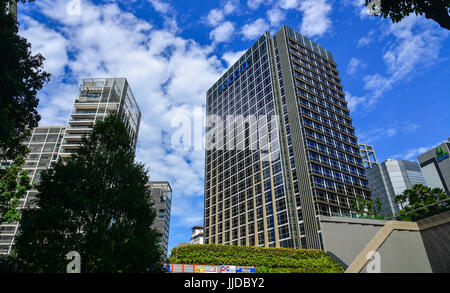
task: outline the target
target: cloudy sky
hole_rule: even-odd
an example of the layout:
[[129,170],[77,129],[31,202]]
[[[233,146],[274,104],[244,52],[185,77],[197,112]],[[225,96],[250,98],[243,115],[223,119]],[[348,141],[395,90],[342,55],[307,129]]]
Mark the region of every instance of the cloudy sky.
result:
[[[397,24],[368,15],[363,5],[364,0],[192,0],[188,1],[164,0],[93,1],[83,0],[39,0],[33,3],[18,4],[20,33],[31,42],[33,53],[41,52],[45,57],[45,71],[52,73],[52,79],[39,93],[40,103],[38,109],[42,117],[41,125],[65,125],[72,106],[78,82],[83,77],[126,77],[141,109],[142,115],[136,159],[149,166],[151,180],[168,180],[173,188],[173,202],[169,245],[169,249],[189,240],[192,226],[203,223],[204,150],[175,147],[170,141],[179,128],[173,117],[192,117],[193,113],[204,107],[206,91],[228,67],[265,31],[276,32],[285,24],[310,38],[333,53],[336,60],[356,130],[359,142],[374,145],[377,156],[380,161],[390,158],[416,160],[417,155],[449,137],[450,115],[449,79],[450,75],[450,49],[449,33],[433,21],[419,16],[410,16]],[[202,140],[202,133],[192,131],[192,141]]]

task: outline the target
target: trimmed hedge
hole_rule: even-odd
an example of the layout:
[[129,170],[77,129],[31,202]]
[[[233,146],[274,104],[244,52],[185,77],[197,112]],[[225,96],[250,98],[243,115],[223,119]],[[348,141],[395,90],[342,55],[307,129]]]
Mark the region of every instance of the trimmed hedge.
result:
[[211,265],[225,265],[252,266],[256,268],[258,273],[344,273],[344,268],[322,250],[304,249],[272,248],[264,247],[205,244],[203,245],[190,245],[173,248],[169,260],[170,263],[198,264]]

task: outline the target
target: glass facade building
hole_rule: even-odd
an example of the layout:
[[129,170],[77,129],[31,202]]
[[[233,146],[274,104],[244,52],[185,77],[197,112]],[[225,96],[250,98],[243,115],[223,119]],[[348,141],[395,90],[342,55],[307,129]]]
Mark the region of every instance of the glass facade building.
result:
[[141,114],[133,94],[127,82],[126,78],[85,78],[81,80],[73,107],[67,124],[66,131],[60,151],[60,156],[64,158],[70,155],[74,150],[78,148],[83,136],[89,134],[95,122],[100,120],[101,122],[111,111],[116,111],[121,117],[127,127],[132,143],[133,148],[136,148],[140,120]]
[[404,190],[409,189],[416,184],[427,185],[418,163],[412,161],[394,160],[389,159],[380,164],[366,170],[373,198],[378,198],[381,202],[381,215],[398,215],[401,206],[393,200],[395,196],[401,194]]
[[[206,93],[206,112],[207,116],[204,213],[205,243],[323,249],[319,216],[353,216],[352,199],[359,196],[371,200],[370,192],[361,155],[333,55],[325,49],[288,27],[284,26],[273,38],[267,31]],[[230,117],[238,117],[233,124],[228,123]]]
[[[57,161],[58,157],[58,151],[65,132],[65,127],[61,126],[41,126],[34,129],[30,138],[24,142],[28,147],[30,151],[26,158],[22,169],[27,172],[31,182],[34,186],[40,180],[40,173],[44,170],[48,169],[53,162]],[[0,227],[0,254],[9,254],[19,225],[18,221],[11,223],[3,223]],[[20,200],[19,210],[32,206],[38,190],[33,189],[27,192],[26,197]]]

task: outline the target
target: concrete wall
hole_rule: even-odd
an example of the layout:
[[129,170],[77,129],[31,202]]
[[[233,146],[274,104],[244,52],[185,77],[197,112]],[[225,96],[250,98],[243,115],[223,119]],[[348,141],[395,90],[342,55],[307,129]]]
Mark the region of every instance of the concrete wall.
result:
[[[380,273],[431,273],[432,271],[421,236],[420,231],[402,231],[394,230],[377,251],[380,259],[378,264]],[[366,264],[360,273],[367,273],[367,266],[373,264],[373,262]]]
[[[450,272],[450,247],[449,243],[450,237],[450,210],[443,213],[423,219],[417,222],[389,221],[380,229],[353,261],[346,270],[346,273],[364,273],[369,272],[392,273],[425,273]],[[347,228],[348,224],[342,223],[342,229],[339,225],[335,225],[336,233],[351,233]],[[338,247],[333,249],[339,252],[339,246],[346,243],[331,243]],[[353,233],[359,233],[358,229],[353,229]],[[369,258],[372,254],[374,258],[368,259]]]
[[337,260],[346,268],[348,267],[380,229],[382,228],[387,221],[378,220],[362,219],[320,216],[320,223],[325,251]]

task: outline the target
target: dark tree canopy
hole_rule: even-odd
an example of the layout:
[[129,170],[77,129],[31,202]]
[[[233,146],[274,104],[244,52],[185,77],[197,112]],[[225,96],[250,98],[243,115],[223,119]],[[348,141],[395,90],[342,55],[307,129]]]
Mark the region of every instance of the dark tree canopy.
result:
[[36,109],[39,101],[36,97],[37,92],[42,88],[44,83],[49,81],[50,74],[43,71],[42,69],[44,58],[41,54],[32,55],[30,48],[31,46],[26,39],[18,35],[18,26],[16,21],[12,15],[6,13],[6,6],[7,0],[0,0],[0,94],[0,151],[0,160],[7,159],[14,159],[19,155],[24,155],[26,151],[26,147],[20,143],[30,135],[30,128],[37,127],[40,117]]
[[[381,0],[381,7],[380,16],[384,18],[390,18],[394,23],[402,20],[406,16],[412,13],[419,15],[425,15],[426,18],[434,19],[442,28],[450,29],[450,18],[449,14],[450,10],[450,0]],[[375,0],[366,0],[366,5],[367,5]]]
[[151,228],[155,215],[150,200],[150,191],[146,185],[148,181],[147,172],[144,165],[134,162],[134,152],[131,147],[131,142],[125,126],[117,115],[113,114],[106,118],[104,122],[97,122],[90,136],[84,139],[84,143],[77,152],[63,162],[58,162],[50,169],[42,173],[40,183],[36,186],[39,192],[36,203],[39,208],[28,209],[23,212],[19,235],[16,239],[14,250],[19,260],[25,263],[27,272],[66,272],[66,267],[69,262],[65,255],[73,250],[79,252],[81,257],[81,272],[135,272],[158,271],[162,268],[159,264],[162,260],[156,231]]

